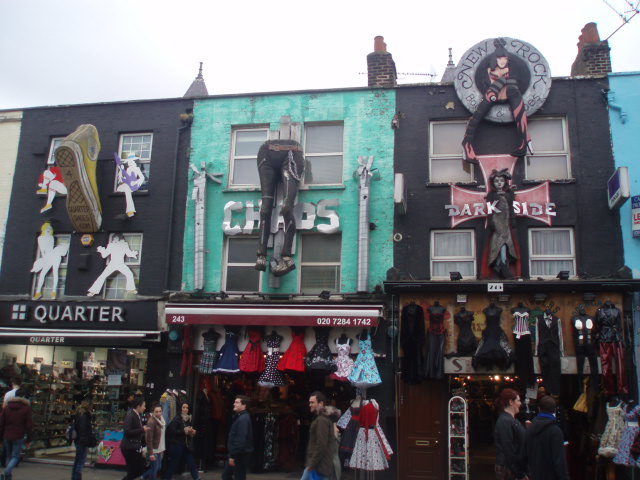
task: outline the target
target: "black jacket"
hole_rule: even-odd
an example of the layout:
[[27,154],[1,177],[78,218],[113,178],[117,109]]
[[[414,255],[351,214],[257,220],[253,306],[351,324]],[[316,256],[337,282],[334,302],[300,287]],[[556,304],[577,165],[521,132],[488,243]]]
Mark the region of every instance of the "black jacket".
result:
[[235,415],[228,436],[228,444],[229,458],[234,458],[239,454],[252,452],[254,450],[253,443],[253,436],[251,420],[249,413],[246,410]]
[[93,440],[93,433],[91,423],[91,415],[87,412],[80,414],[76,414],[74,421],[74,426],[77,436],[75,440],[75,444],[81,446],[87,447]]
[[566,460],[563,434],[555,418],[539,415],[534,418],[531,426],[526,429],[525,438],[525,456],[530,480],[569,480],[569,477]]
[[193,450],[194,443],[193,440],[193,436],[185,434],[185,428],[194,426],[193,425],[190,415],[186,422],[182,417],[181,413],[178,413],[167,427],[166,436],[167,442],[173,444],[178,444],[186,446],[189,450]]
[[525,466],[523,462],[525,429],[522,424],[508,413],[503,411],[499,414],[494,431],[494,436],[496,448],[496,465],[507,467],[518,479],[524,477],[525,473]]
[[139,450],[142,446],[142,440],[144,436],[144,428],[140,417],[134,409],[129,409],[125,417],[124,424],[124,437],[120,445],[121,450]]

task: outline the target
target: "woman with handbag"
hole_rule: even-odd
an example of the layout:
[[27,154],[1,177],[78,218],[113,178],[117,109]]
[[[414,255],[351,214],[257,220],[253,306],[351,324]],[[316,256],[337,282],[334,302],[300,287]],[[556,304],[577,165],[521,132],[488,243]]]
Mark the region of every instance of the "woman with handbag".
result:
[[141,397],[135,397],[131,403],[131,407],[126,414],[124,422],[124,437],[120,444],[120,448],[125,459],[127,475],[122,480],[132,480],[138,477],[144,473],[146,469],[146,462],[142,452],[142,440],[145,434],[150,428],[147,426],[143,426],[141,416],[145,409],[145,400]]
[[146,425],[150,428],[146,433],[146,439],[147,451],[150,463],[149,468],[143,475],[143,479],[148,480],[155,480],[162,464],[162,460],[165,449],[165,435],[166,423],[162,414],[162,407],[157,402],[152,405],[152,413]]
[[193,453],[194,445],[194,438],[196,431],[193,427],[189,404],[185,402],[181,407],[181,411],[169,424],[167,428],[168,448],[168,467],[165,476],[165,480],[171,480],[174,473],[180,464],[182,459],[186,461],[193,480],[200,480],[196,464]]
[[96,447],[97,443],[96,437],[92,429],[92,403],[88,400],[83,400],[76,410],[74,418],[73,427],[75,431],[75,437],[74,439],[76,451],[72,472],[71,480],[82,480],[82,471],[87,457],[88,449]]

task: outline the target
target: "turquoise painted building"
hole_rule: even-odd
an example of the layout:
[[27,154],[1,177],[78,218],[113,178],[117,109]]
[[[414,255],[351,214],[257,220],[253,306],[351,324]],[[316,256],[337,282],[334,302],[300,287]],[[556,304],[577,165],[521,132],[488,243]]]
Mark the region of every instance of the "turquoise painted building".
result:
[[[372,291],[386,279],[386,271],[393,266],[394,178],[393,160],[394,144],[393,118],[395,114],[395,90],[352,89],[335,91],[303,92],[205,98],[195,101],[192,134],[191,162],[197,170],[220,174],[221,184],[206,179],[206,198],[202,225],[196,225],[198,186],[194,184],[195,171],[190,175],[184,241],[183,291],[202,290],[206,292],[248,292],[317,294],[322,291],[352,293],[357,291],[359,197],[358,158],[373,156],[373,167],[376,171],[370,186],[370,250],[368,291]],[[275,138],[286,121],[283,117],[290,117],[292,137],[298,136],[305,150],[305,176],[297,200],[297,227],[294,258],[297,268],[279,279],[254,269],[258,242],[260,189],[256,161],[258,148],[266,139]],[[268,258],[274,253],[270,247]]]
[[[640,196],[640,165],[638,155],[638,135],[640,131],[640,72],[609,73],[610,90],[608,94],[611,131],[613,149],[616,167],[627,167],[630,181],[630,197]],[[640,237],[633,237],[632,226],[632,201],[627,201],[620,207],[620,217],[623,240],[625,264],[632,270],[633,278],[640,278]]]

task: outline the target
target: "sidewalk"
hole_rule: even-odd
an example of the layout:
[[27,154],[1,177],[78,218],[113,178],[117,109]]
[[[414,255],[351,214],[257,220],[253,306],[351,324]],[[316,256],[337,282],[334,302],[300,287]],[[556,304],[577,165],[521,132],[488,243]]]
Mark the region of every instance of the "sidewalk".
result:
[[[71,476],[71,465],[60,465],[23,461],[19,465],[13,472],[13,480],[69,480]],[[126,474],[125,470],[120,470],[90,467],[85,467],[82,476],[83,480],[121,480]],[[294,473],[281,473],[247,474],[247,480],[271,480],[300,479],[302,472]],[[200,474],[203,480],[217,480],[221,478],[222,469],[218,469]],[[190,474],[186,473],[183,476],[175,475],[174,480],[191,480]]]

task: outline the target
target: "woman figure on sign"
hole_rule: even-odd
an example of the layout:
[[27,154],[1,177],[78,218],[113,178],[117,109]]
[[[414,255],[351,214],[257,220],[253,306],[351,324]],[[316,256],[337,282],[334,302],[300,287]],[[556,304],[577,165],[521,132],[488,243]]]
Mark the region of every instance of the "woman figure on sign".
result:
[[513,203],[515,195],[510,185],[511,175],[507,168],[498,171],[494,169],[490,176],[491,191],[487,194],[486,199],[488,203],[496,202],[494,212],[489,216],[488,227],[491,234],[489,247],[488,264],[502,278],[511,278],[510,264],[517,262],[517,256],[511,233],[511,228],[515,222],[515,216],[513,212]]

